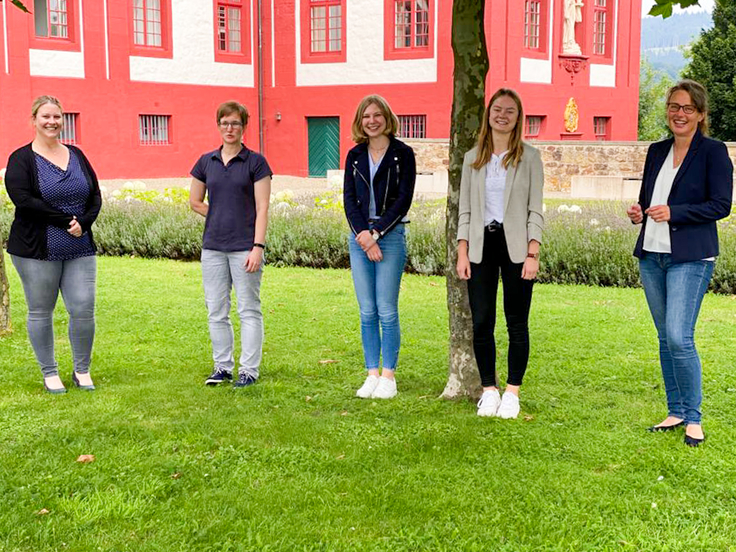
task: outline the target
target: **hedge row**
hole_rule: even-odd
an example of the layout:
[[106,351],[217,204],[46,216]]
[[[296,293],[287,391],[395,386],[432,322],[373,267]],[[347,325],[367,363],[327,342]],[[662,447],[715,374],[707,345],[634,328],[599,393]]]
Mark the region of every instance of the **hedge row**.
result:
[[[639,230],[625,218],[625,204],[613,201],[585,202],[570,206],[549,199],[546,203],[546,227],[541,259],[539,281],[552,283],[615,286],[639,286],[638,263],[631,253]],[[196,260],[200,256],[203,219],[192,212],[183,201],[158,201],[147,196],[142,201],[130,195],[106,202],[95,228],[96,240],[101,254],[107,255]],[[334,192],[318,197],[304,197],[296,201],[289,197],[273,201],[269,217],[267,261],[272,265],[320,268],[347,268],[349,264],[347,241],[348,231],[338,194]],[[445,273],[445,200],[415,201],[410,214],[411,222],[408,233],[408,272],[441,275]],[[723,293],[736,293],[736,229],[733,216],[719,223],[721,251],[711,289]],[[12,215],[12,205],[0,206],[0,238],[6,240]]]

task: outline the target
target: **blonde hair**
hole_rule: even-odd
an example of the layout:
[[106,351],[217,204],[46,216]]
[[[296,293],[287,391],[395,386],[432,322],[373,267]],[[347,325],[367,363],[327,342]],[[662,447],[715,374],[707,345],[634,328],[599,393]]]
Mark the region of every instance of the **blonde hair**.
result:
[[31,109],[31,114],[32,118],[36,117],[39,110],[43,105],[50,104],[57,106],[62,113],[62,115],[64,111],[60,101],[56,97],[48,95],[43,95],[36,98],[33,103]]
[[494,149],[493,142],[492,129],[489,123],[491,108],[494,102],[499,98],[505,96],[510,97],[516,104],[518,111],[517,123],[511,133],[509,141],[508,153],[504,156],[502,163],[505,169],[512,165],[516,167],[521,159],[524,148],[522,137],[524,118],[522,103],[518,94],[513,89],[499,88],[490,99],[485,110],[478,137],[478,149],[476,160],[472,166],[477,169],[481,168],[489,162]]
[[244,127],[248,125],[249,115],[247,108],[242,104],[236,101],[228,101],[221,104],[217,109],[216,120],[219,125],[222,117],[234,114],[238,115]]
[[369,140],[362,127],[362,119],[365,111],[371,103],[376,106],[382,113],[386,121],[386,129],[383,133],[388,136],[392,136],[396,135],[399,129],[399,123],[398,119],[391,109],[387,101],[380,95],[373,94],[363,98],[359,104],[351,127],[352,139],[358,144],[366,142]]
[[696,81],[689,79],[685,79],[680,81],[669,89],[666,98],[666,102],[668,105],[673,94],[678,91],[684,91],[689,95],[693,104],[699,113],[703,115],[703,119],[698,124],[698,128],[703,135],[708,135],[708,115],[709,111],[708,102],[708,93],[704,86]]

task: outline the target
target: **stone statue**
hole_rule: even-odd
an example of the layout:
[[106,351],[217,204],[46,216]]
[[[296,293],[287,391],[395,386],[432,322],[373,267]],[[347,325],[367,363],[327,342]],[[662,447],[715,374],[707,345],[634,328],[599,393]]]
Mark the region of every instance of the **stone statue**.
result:
[[581,55],[581,49],[575,39],[575,24],[582,21],[582,14],[583,0],[564,0],[564,12],[563,39],[562,54]]
[[567,102],[567,104],[565,107],[565,130],[568,132],[575,132],[578,128],[578,105],[574,98],[570,98]]

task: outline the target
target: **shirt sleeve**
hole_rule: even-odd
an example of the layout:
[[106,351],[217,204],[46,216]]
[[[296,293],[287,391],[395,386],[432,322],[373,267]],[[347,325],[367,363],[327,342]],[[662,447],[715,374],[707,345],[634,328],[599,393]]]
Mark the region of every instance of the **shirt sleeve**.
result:
[[253,179],[254,183],[262,179],[267,177],[271,177],[273,173],[267,161],[264,156],[260,155],[256,155],[254,160],[253,171],[252,169]]
[[190,173],[192,177],[193,177],[202,182],[206,183],[206,174],[205,165],[206,161],[205,156],[202,156],[195,164]]

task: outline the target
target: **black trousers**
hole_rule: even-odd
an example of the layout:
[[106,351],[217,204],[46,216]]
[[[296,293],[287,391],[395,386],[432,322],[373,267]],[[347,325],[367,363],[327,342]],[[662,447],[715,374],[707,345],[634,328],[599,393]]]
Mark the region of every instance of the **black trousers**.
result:
[[471,263],[471,277],[468,281],[469,300],[473,324],[473,345],[482,385],[488,387],[497,385],[496,370],[496,350],[494,334],[498,283],[500,273],[503,286],[503,306],[509,337],[508,364],[508,375],[507,384],[521,385],[527,367],[529,355],[529,339],[528,320],[532,298],[533,280],[525,280],[521,278],[523,263],[513,264],[509,258],[503,228],[493,232],[485,231],[482,263]]

